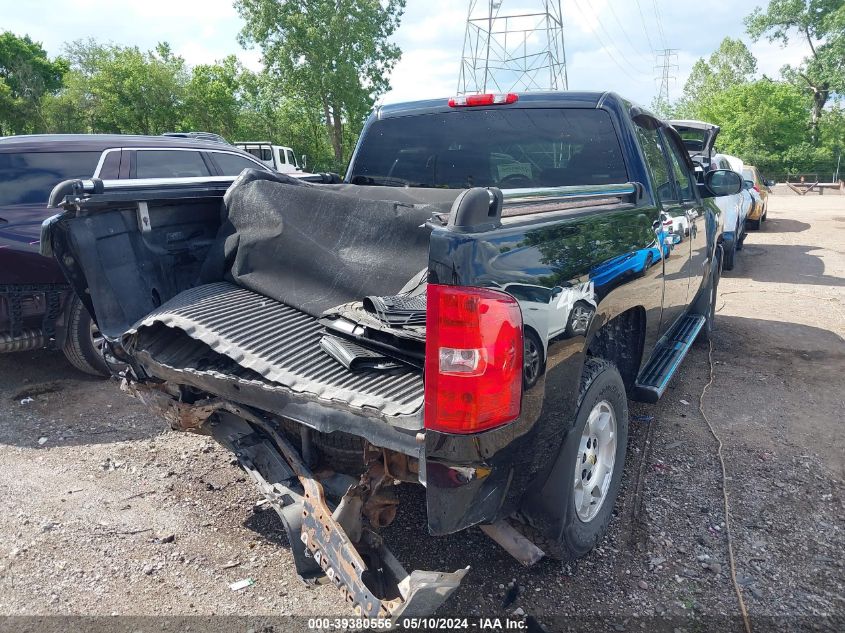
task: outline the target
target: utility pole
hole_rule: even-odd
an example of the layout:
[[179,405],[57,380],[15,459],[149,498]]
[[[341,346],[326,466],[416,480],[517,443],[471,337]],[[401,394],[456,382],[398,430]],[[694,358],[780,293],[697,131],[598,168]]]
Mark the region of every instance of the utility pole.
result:
[[510,0],[469,0],[467,19],[457,90],[459,95],[494,92],[501,93],[536,90],[568,90],[562,8],[560,0],[524,0],[519,3],[520,11],[509,14],[503,10],[503,4]]
[[658,94],[658,100],[668,106],[670,102],[670,95],[669,90],[670,82],[674,82],[677,77],[673,73],[678,71],[677,56],[677,49],[663,49],[656,51],[656,63],[655,68],[659,73],[655,80],[660,82]]

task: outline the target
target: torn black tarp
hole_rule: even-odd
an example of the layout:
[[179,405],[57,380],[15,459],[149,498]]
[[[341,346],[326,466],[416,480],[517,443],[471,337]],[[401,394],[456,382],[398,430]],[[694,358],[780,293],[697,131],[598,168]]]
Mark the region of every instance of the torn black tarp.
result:
[[[440,206],[358,197],[348,187],[339,192],[325,186],[308,184],[286,176],[247,169],[233,184],[224,198],[224,219],[215,243],[208,254],[201,273],[203,284],[223,279],[315,316],[330,308],[371,295],[395,295],[413,277],[427,267],[430,229],[424,226],[434,213],[443,211]],[[385,188],[385,198],[392,193]]]

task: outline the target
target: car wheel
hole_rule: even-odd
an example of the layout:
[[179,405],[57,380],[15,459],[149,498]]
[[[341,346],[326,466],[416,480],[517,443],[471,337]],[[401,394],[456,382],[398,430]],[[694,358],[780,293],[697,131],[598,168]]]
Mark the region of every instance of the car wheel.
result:
[[560,538],[550,538],[527,520],[513,522],[514,527],[532,540],[551,557],[563,560],[572,560],[583,556],[596,546],[604,536],[612,514],[623,472],[628,429],[628,415],[625,385],[615,365],[607,360],[589,357],[584,366],[579,393],[578,407],[574,424],[563,443],[560,457],[563,461],[562,480],[558,488],[564,513],[564,524]]
[[70,363],[79,370],[92,375],[107,376],[111,374],[102,353],[104,343],[104,339],[98,328],[85,307],[78,298],[74,295],[69,311],[66,340],[62,351]]
[[586,334],[590,324],[590,322],[595,311],[593,307],[585,301],[578,301],[574,305],[569,318],[565,332],[567,337]]
[[709,282],[707,286],[699,296],[693,308],[693,312],[699,314],[703,314],[706,320],[696,339],[696,343],[708,343],[712,337],[715,327],[715,316],[718,293],[718,285],[720,278],[721,270],[722,252],[720,247],[716,252],[716,257]]
[[734,266],[736,249],[736,243],[733,241],[724,246],[723,265],[723,269],[728,271],[733,270]]
[[759,230],[760,228],[761,221],[762,220],[759,219],[755,220],[747,220],[746,223],[746,228],[750,230]]
[[534,386],[537,382],[540,376],[542,369],[543,349],[538,337],[533,331],[526,329],[524,339],[523,364],[524,387],[527,389]]

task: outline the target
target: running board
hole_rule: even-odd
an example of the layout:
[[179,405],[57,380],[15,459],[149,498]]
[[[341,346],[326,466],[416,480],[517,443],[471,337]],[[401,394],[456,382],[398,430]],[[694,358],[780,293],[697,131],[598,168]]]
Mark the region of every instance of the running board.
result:
[[705,317],[701,315],[690,314],[682,318],[658,344],[647,364],[640,373],[636,382],[636,396],[638,400],[654,403],[662,396],[670,380],[689,350],[706,321]]

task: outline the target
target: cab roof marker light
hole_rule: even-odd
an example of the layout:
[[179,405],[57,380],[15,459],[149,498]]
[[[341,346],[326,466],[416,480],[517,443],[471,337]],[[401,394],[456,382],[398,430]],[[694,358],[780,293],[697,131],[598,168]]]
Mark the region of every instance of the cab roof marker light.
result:
[[488,94],[464,95],[451,98],[448,102],[449,107],[467,107],[497,105],[513,104],[518,101],[519,97],[517,93],[500,93],[494,94],[490,93]]

